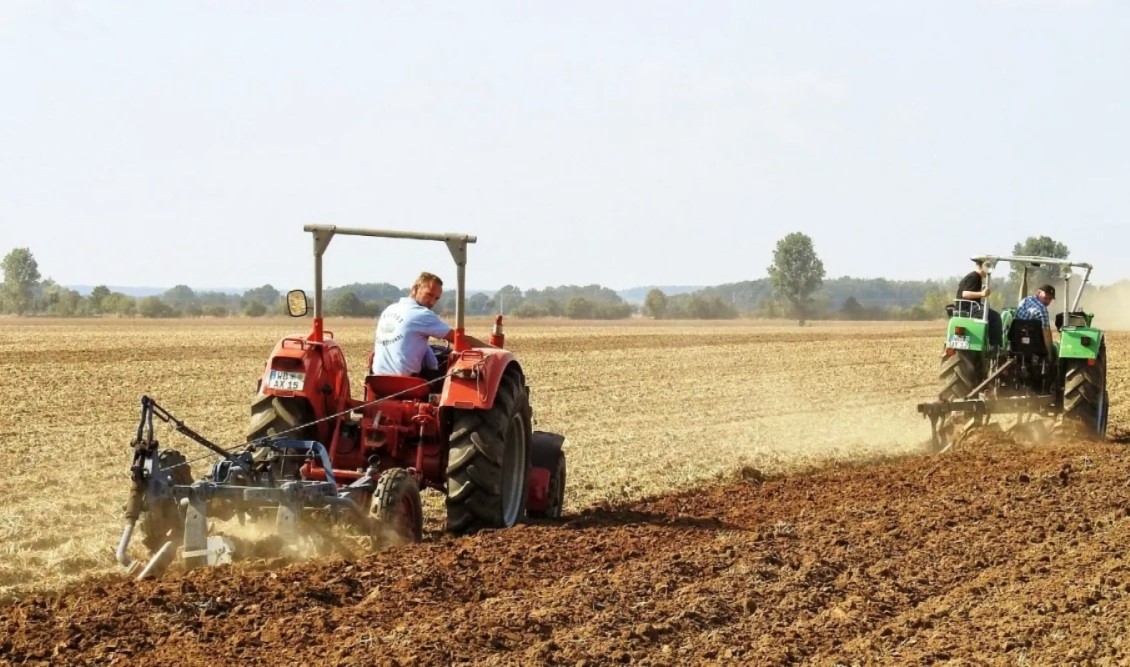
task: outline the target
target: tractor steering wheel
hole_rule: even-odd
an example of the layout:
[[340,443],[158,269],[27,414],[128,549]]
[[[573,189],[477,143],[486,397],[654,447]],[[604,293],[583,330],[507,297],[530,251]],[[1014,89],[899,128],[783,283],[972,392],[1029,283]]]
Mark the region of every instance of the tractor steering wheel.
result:
[[446,369],[449,356],[452,350],[451,344],[444,339],[440,339],[441,344],[429,344],[429,346],[435,355],[438,362],[438,368],[442,369]]

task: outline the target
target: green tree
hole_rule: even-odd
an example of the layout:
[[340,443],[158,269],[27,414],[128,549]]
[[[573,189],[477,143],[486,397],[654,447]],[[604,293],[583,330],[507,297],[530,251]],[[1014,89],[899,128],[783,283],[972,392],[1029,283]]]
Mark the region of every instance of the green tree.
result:
[[922,305],[928,319],[943,319],[946,315],[946,306],[954,302],[954,294],[939,290],[934,290],[925,295]]
[[113,292],[102,300],[102,308],[104,313],[112,313],[121,316],[133,316],[137,314],[137,301],[133,297],[117,292]]
[[607,320],[616,319],[621,319],[629,317],[635,310],[631,304],[625,303],[612,303],[598,301],[589,303],[593,303],[593,312],[592,317],[595,319],[603,319]]
[[246,316],[253,317],[263,317],[268,311],[268,307],[258,300],[249,300],[244,307],[243,312]]
[[486,315],[491,314],[493,306],[493,302],[488,295],[480,292],[477,292],[466,298],[467,315]]
[[546,317],[549,313],[545,307],[534,302],[526,301],[521,304],[516,308],[512,309],[510,315],[517,317],[535,318]]
[[21,315],[30,310],[35,291],[41,278],[36,261],[28,248],[16,248],[7,254],[2,261],[4,280],[2,287],[3,306],[6,310]]
[[162,318],[173,317],[176,311],[170,305],[166,303],[158,296],[150,296],[142,299],[137,303],[137,312],[141,317],[150,318]]
[[564,315],[571,319],[592,319],[595,312],[595,303],[581,296],[575,296],[570,298],[565,302],[564,309]]
[[87,304],[77,291],[52,283],[50,287],[45,290],[43,297],[47,312],[52,315],[66,317],[87,314]]
[[[1071,252],[1066,245],[1047,236],[1037,237],[1029,237],[1022,242],[1017,243],[1013,249],[1013,255],[1046,257],[1056,259],[1067,259]],[[1040,267],[1036,269],[1029,269],[1028,278],[1029,292],[1039,285],[1047,283],[1055,285],[1062,281],[1059,270],[1055,267]],[[1014,285],[1019,286],[1023,268],[1013,265],[1010,272],[1010,279]]]
[[178,313],[183,313],[187,307],[194,305],[199,303],[196,293],[191,288],[186,285],[177,285],[162,294],[161,300],[174,311]]
[[644,305],[645,313],[656,319],[664,319],[668,304],[667,297],[662,291],[657,288],[653,288],[646,294]]
[[243,299],[248,301],[253,300],[257,300],[269,307],[275,306],[281,298],[281,293],[270,284],[265,285],[245,291],[242,296]]
[[366,315],[366,309],[365,304],[353,291],[346,291],[335,298],[330,305],[331,314],[342,316],[356,317]]
[[88,298],[91,306],[91,312],[96,314],[104,312],[104,303],[111,294],[110,290],[104,285],[97,285],[91,292]]
[[775,249],[773,262],[768,269],[769,277],[776,292],[791,304],[801,326],[804,326],[811,294],[822,286],[825,270],[823,264],[816,254],[810,237],[800,232],[794,232],[779,240]]
[[506,313],[511,312],[519,306],[524,301],[522,290],[515,286],[511,285],[507,285],[499,289],[493,299],[500,312]]
[[860,302],[853,296],[848,296],[842,305],[841,309],[841,313],[844,318],[850,320],[861,320],[866,318],[866,310]]

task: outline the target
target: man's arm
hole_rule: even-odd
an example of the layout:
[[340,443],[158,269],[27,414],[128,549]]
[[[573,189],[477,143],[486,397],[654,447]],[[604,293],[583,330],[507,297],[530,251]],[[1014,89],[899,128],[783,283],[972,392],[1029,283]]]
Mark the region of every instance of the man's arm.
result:
[[[493,348],[494,346],[477,338],[465,333],[464,336],[465,341],[469,343],[471,347],[488,348]],[[451,329],[448,334],[444,339],[453,344],[454,342],[454,329]]]
[[1050,314],[1047,309],[1047,308],[1041,305],[1041,322],[1043,326],[1043,336],[1047,351],[1049,355],[1053,353],[1053,339],[1050,324]]
[[991,289],[974,289],[980,288],[983,283],[975,274],[971,274],[962,280],[959,286],[959,298],[968,300],[977,299],[988,297],[991,293]]

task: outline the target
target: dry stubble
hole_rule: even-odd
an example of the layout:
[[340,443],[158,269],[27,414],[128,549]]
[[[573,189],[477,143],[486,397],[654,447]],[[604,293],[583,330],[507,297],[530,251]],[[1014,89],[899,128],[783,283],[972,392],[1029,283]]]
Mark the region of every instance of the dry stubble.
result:
[[[917,452],[929,432],[913,405],[933,396],[940,325],[824,325],[808,327],[758,323],[555,323],[515,321],[508,326],[508,343],[524,363],[531,386],[537,428],[566,434],[570,466],[567,511],[602,502],[644,496],[714,478],[745,464],[772,474],[811,466],[821,462]],[[10,594],[67,583],[88,575],[116,571],[111,552],[121,527],[121,507],[128,489],[129,442],[136,424],[139,397],[145,393],[219,443],[239,444],[247,422],[250,398],[267,354],[281,336],[302,330],[294,321],[92,321],[4,320],[0,369],[8,380],[1,390],[6,409],[0,416],[0,437],[11,454],[0,483],[0,593]],[[1117,431],[1130,422],[1130,406],[1124,405],[1126,362],[1118,350],[1130,337],[1115,333],[1110,353],[1113,399],[1111,422]],[[371,321],[331,322],[353,368],[361,367],[371,340]],[[166,429],[163,442],[196,457],[202,450]],[[436,494],[426,494],[429,527],[438,528],[443,504]],[[486,332],[487,322],[473,322],[472,333]],[[207,457],[194,468],[196,474],[206,471]]]

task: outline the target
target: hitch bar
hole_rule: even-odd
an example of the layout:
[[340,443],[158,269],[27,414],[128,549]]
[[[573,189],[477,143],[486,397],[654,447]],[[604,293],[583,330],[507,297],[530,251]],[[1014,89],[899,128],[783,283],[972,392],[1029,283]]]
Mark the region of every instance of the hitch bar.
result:
[[1051,411],[1054,407],[1054,396],[1046,395],[1044,396],[1032,396],[990,399],[973,399],[969,398],[950,401],[942,401],[918,404],[916,409],[919,413],[932,418],[956,412],[965,412],[977,415],[998,414],[1014,414],[1030,412],[1041,412]]

